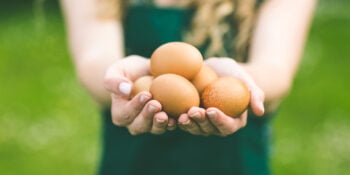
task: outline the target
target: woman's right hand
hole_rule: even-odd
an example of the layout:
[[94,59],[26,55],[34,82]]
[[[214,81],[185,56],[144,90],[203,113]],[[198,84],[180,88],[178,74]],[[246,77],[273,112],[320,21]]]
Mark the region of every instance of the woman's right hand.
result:
[[152,99],[151,93],[145,91],[138,94],[131,99],[130,100],[130,95],[132,88],[133,81],[142,76],[149,75],[149,60],[143,57],[133,55],[117,61],[108,68],[105,75],[104,83],[105,87],[111,94],[112,101],[111,106],[112,122],[118,126],[125,126],[132,135],[136,135],[149,132],[153,134],[161,134],[168,130],[174,130],[176,127],[176,120],[172,118],[169,118],[165,112],[161,111],[162,107],[158,101]]

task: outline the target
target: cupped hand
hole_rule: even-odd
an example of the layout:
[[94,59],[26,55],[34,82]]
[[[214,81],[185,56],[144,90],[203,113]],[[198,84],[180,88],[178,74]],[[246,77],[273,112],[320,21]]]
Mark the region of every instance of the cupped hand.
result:
[[[205,109],[198,107],[192,107],[187,113],[180,116],[178,120],[179,127],[183,130],[195,135],[206,135],[204,136],[213,135],[226,136],[232,134],[241,128],[246,126],[247,122],[248,110],[244,111],[240,116],[228,116],[218,109],[213,107]],[[228,58],[210,58],[205,61],[205,64],[213,69],[217,73],[219,77],[230,76],[237,78],[241,80],[245,83],[249,90],[251,99],[249,105],[255,115],[260,116],[264,115],[264,94],[262,90],[258,87],[251,76],[236,62],[232,59]]]
[[161,111],[162,107],[158,101],[152,99],[152,95],[148,92],[145,91],[138,94],[130,100],[130,95],[132,88],[132,82],[138,78],[149,74],[149,60],[139,56],[130,56],[117,61],[108,68],[105,75],[105,81],[104,83],[105,87],[111,94],[112,101],[111,106],[112,122],[118,126],[125,126],[132,135],[136,135],[149,132],[153,134],[161,134],[167,130],[173,130],[176,126],[176,121],[173,119],[168,117],[165,112]]

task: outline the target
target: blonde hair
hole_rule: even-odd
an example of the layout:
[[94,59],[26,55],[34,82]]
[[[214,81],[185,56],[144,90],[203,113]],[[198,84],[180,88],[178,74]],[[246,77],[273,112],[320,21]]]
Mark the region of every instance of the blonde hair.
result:
[[[195,11],[189,31],[184,34],[184,41],[188,42],[198,47],[202,46],[204,44],[208,43],[208,47],[205,53],[205,57],[235,55],[235,60],[242,62],[246,62],[248,57],[248,51],[257,9],[257,0],[183,0],[179,2],[179,6],[186,6],[195,10]],[[122,0],[98,0],[100,5],[99,8],[103,17],[114,17],[121,18],[123,14],[123,11],[127,5],[127,2]],[[232,30],[234,26],[237,33],[235,38],[228,43],[224,41],[224,36]],[[226,53],[227,44],[232,48],[232,53]]]

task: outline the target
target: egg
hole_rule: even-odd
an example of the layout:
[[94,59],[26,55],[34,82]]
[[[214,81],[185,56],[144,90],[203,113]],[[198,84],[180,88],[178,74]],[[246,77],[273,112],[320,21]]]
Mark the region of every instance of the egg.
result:
[[243,113],[247,108],[249,104],[250,100],[250,93],[248,89],[244,83],[240,80],[236,78],[230,77],[222,77],[213,82],[206,87],[203,91],[201,98],[203,104],[205,108],[214,107],[219,109],[227,115],[232,117],[236,117]]
[[150,88],[153,80],[153,76],[145,76],[138,78],[133,84],[133,88],[131,94],[131,98],[138,94],[139,93],[143,91],[149,91]]
[[170,42],[165,44],[164,44],[159,47],[155,50],[151,56],[150,67],[150,72],[156,77],[160,75],[170,73],[180,75],[190,80],[200,71],[203,62],[203,58],[201,54],[198,49],[191,45],[183,42]]
[[219,78],[218,77],[216,73],[209,67],[205,65],[203,65],[201,69],[197,75],[192,79],[192,84],[196,87],[197,91],[201,94],[204,88],[212,82]]
[[196,89],[191,83],[190,81],[183,77],[175,74],[163,74],[154,79],[151,86],[150,91],[154,99],[160,102],[162,106],[162,110],[166,112],[170,116],[177,118],[182,114],[187,112],[191,107],[195,106],[199,107],[200,100],[199,95]]

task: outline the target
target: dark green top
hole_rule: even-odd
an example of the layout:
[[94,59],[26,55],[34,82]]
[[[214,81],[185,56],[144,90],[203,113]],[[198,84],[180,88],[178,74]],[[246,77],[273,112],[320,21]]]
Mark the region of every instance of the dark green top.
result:
[[[113,125],[111,118],[110,110],[106,109],[103,113],[103,151],[99,174],[104,175],[170,175],[219,175],[223,174],[248,175],[265,175],[269,174],[268,162],[269,128],[268,121],[271,117],[267,115],[259,119],[251,114],[248,118],[248,123],[246,127],[231,135],[226,137],[212,136],[207,137],[201,136],[195,136],[178,129],[158,136],[150,134],[144,134],[136,136],[131,136],[126,128]],[[124,23],[125,31],[125,45],[127,55],[134,54],[150,57],[151,53],[160,45],[167,42],[176,41],[181,41],[182,32],[190,21],[191,17],[191,12],[187,10],[173,9],[163,9],[152,6],[134,6],[129,9]]]

